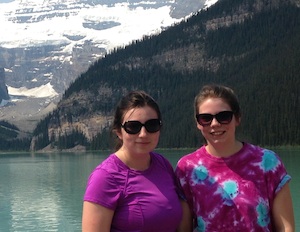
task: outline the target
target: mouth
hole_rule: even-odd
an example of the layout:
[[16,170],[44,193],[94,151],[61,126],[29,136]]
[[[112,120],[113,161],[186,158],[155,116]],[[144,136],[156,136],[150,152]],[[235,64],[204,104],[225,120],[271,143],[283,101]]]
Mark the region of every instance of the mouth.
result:
[[209,133],[214,136],[220,136],[226,133],[224,132],[226,131],[218,131],[214,132]]
[[145,141],[140,141],[136,143],[140,144],[149,144],[151,142]]

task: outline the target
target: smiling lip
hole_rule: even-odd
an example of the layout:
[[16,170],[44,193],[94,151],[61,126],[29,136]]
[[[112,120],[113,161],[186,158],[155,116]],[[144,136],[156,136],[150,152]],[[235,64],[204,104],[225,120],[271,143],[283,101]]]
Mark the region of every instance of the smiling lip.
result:
[[212,132],[209,134],[216,136],[222,135],[226,132],[224,131],[219,131],[217,132]]

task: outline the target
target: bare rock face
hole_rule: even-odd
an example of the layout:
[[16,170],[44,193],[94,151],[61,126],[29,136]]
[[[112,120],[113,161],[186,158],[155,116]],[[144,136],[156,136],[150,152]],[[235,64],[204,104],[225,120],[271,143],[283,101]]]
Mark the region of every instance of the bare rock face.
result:
[[1,104],[2,100],[9,100],[8,90],[6,85],[5,82],[5,73],[4,68],[0,68],[0,102]]

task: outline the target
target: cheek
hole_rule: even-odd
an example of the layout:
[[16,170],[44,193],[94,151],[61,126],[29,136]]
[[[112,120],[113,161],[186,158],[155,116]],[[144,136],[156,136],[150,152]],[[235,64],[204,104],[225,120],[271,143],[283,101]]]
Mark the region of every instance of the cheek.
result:
[[151,133],[153,134],[149,133],[149,135],[153,138],[151,139],[157,140],[155,139],[159,139],[160,135],[160,132],[155,132],[157,133]]
[[153,134],[151,140],[152,138],[152,142],[157,144],[159,140],[160,136],[160,132],[156,133]]
[[197,124],[197,128],[201,131],[202,135],[204,132],[205,134],[207,130],[205,128],[209,129],[209,125],[208,127],[205,127],[201,126],[198,122]]

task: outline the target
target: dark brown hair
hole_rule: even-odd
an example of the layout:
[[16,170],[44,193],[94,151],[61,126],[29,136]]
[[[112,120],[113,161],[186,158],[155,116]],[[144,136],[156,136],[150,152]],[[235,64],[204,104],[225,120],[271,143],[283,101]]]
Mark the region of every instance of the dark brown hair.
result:
[[241,111],[237,97],[232,89],[226,86],[220,85],[213,84],[209,85],[204,85],[198,94],[195,98],[194,103],[194,115],[198,114],[199,107],[206,99],[211,98],[219,98],[221,99],[229,105],[232,111],[233,111],[236,118],[240,118],[241,116]]
[[[135,108],[139,108],[143,107],[148,106],[152,108],[156,111],[159,120],[162,120],[161,115],[161,113],[158,105],[154,99],[149,95],[143,91],[139,90],[135,90],[137,91],[132,91],[130,92],[121,99],[118,104],[114,115],[114,118],[112,126],[112,132],[114,133],[119,132],[121,131],[121,127],[124,117],[125,114],[130,110]],[[118,137],[115,146],[115,150],[117,150],[122,146],[122,142]]]

